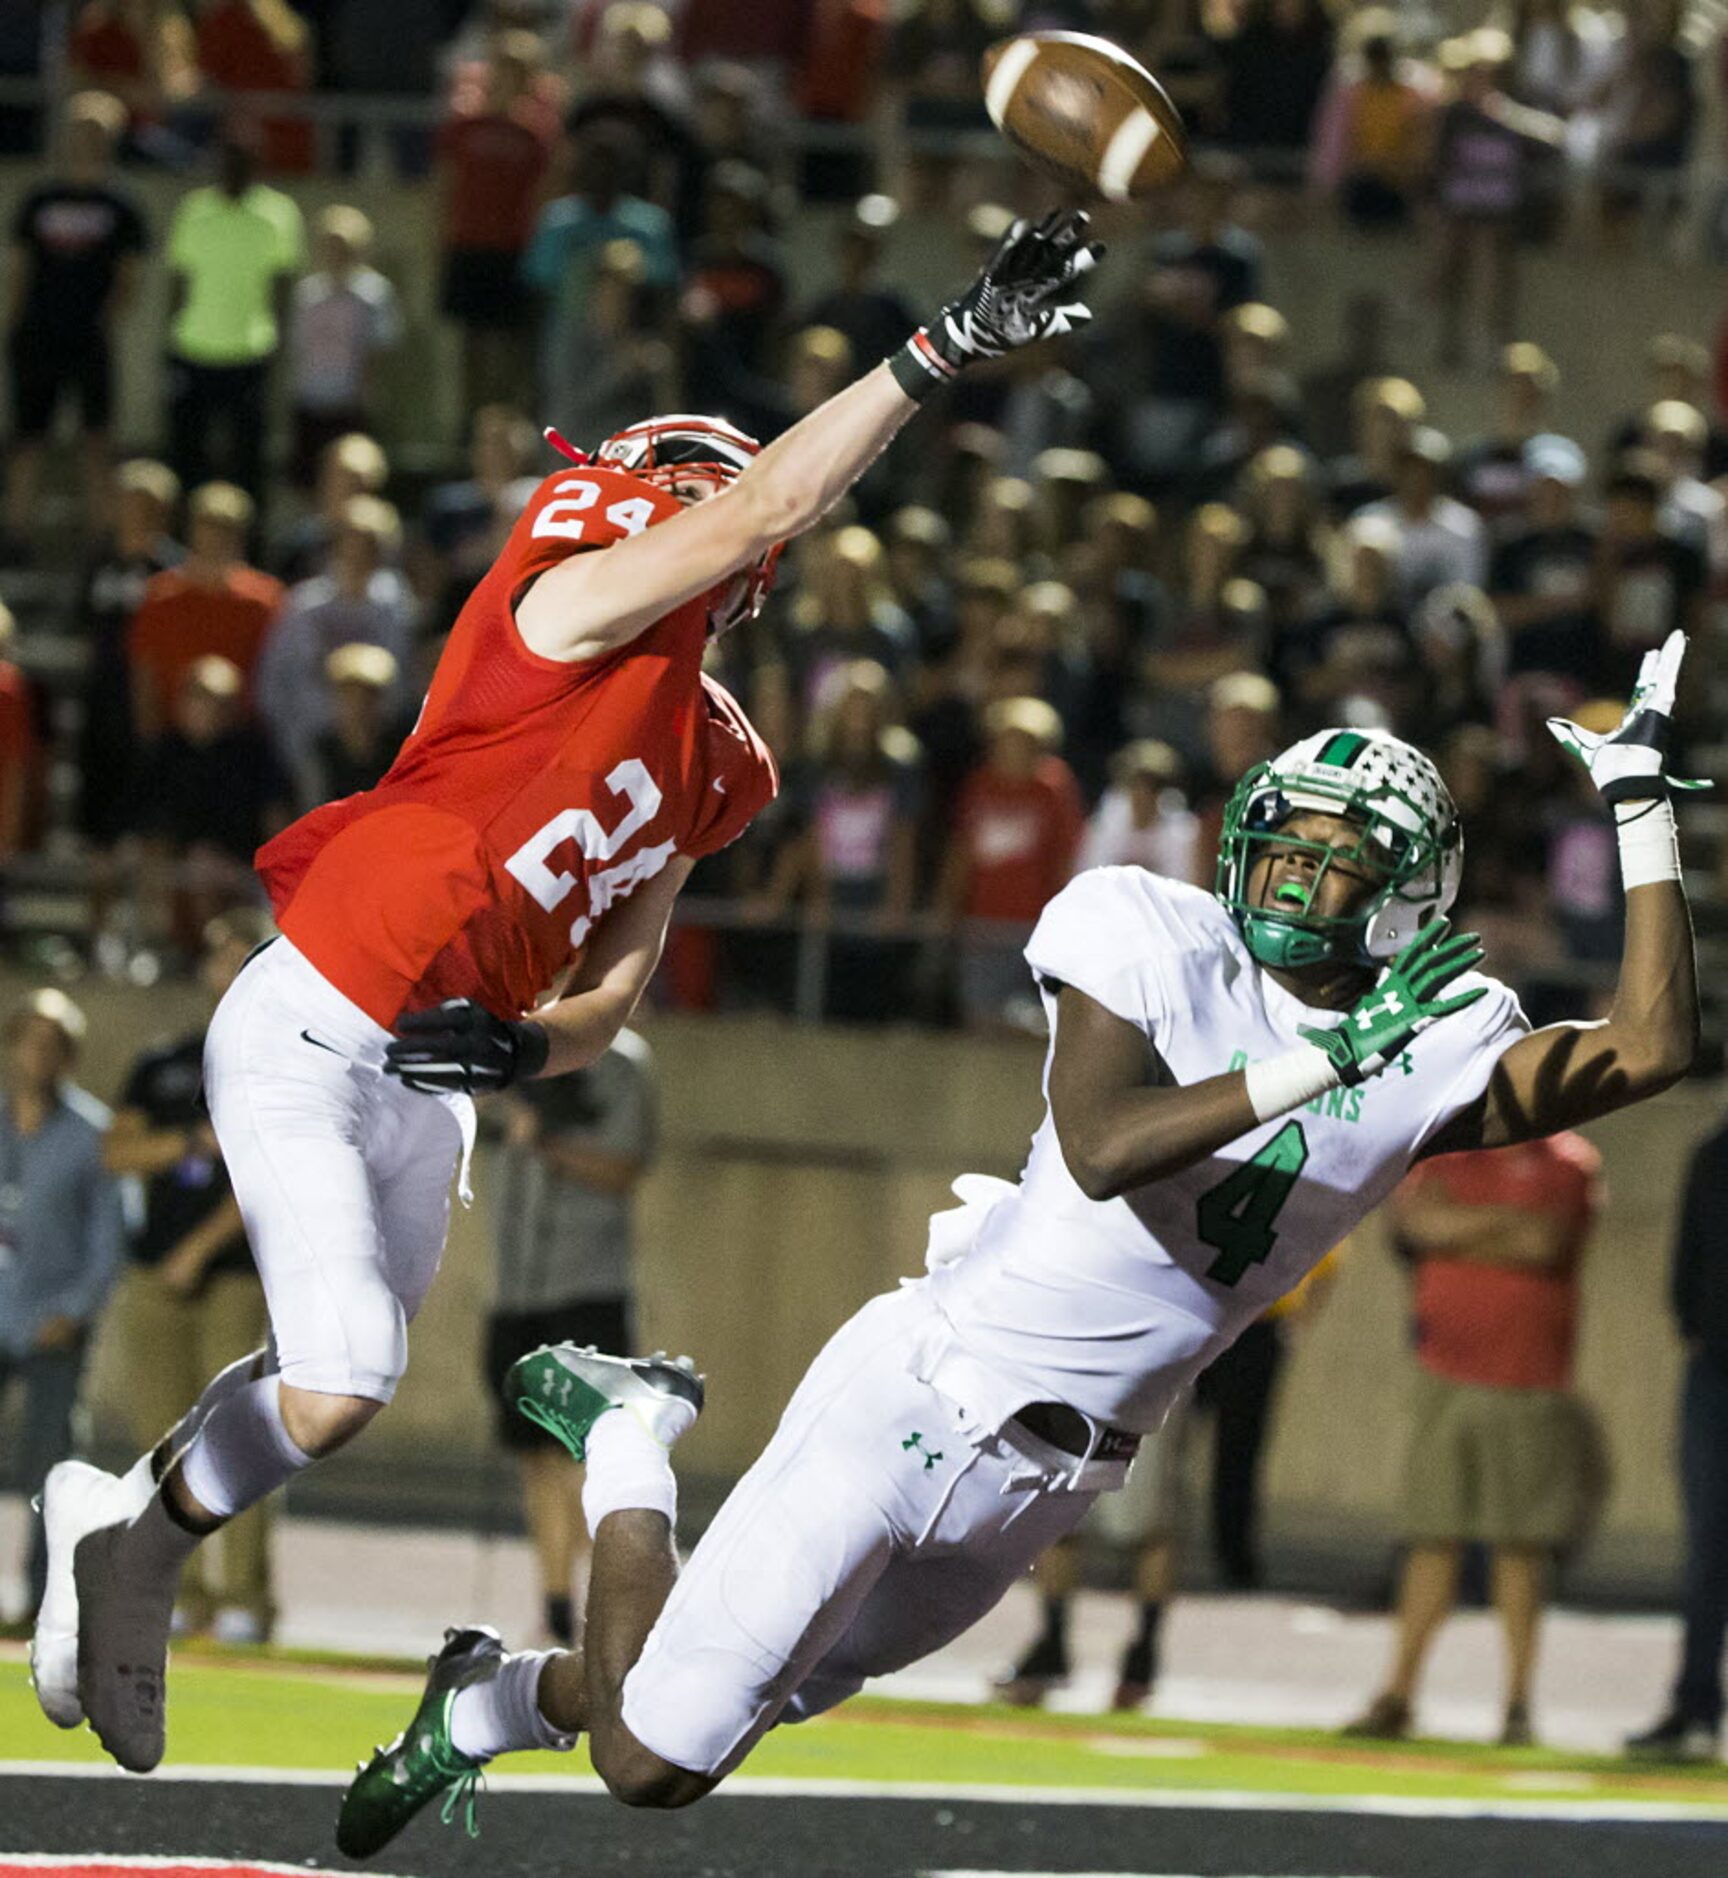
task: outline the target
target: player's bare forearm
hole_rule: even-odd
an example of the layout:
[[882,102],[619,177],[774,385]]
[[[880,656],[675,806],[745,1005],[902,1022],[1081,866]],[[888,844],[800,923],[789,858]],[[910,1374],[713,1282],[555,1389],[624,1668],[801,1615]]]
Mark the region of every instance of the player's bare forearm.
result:
[[667,614],[753,564],[777,544],[803,533],[834,505],[884,450],[917,407],[883,364],[819,407],[775,441],[723,493],[595,554],[575,556],[543,574],[516,605],[517,625],[529,647],[544,656],[574,661],[598,657],[627,645]]
[[1663,881],[1633,888],[1626,896],[1626,945],[1610,1015],[1599,1022],[1557,1024],[1533,1033],[1508,1049],[1497,1063],[1485,1095],[1429,1144],[1426,1153],[1508,1145],[1581,1125],[1667,1089],[1688,1073],[1697,1050],[1699,1021],[1692,925],[1680,883]]
[[1079,1189],[1091,1200],[1108,1200],[1186,1169],[1258,1125],[1243,1071],[1234,1071],[1185,1086],[1162,1081],[1164,1068],[1142,1032],[1076,989],[1066,986],[1060,994],[1055,1048],[1049,1074],[1048,1098],[1065,1162]]
[[565,1074],[597,1062],[630,1018],[658,965],[675,899],[695,863],[681,856],[601,917],[564,997],[532,1014],[547,1033],[549,1052],[542,1076]]
[[762,453],[740,478],[735,493],[743,493],[752,483],[767,522],[766,546],[804,532],[828,512],[876,460],[918,408],[883,362],[794,425]]

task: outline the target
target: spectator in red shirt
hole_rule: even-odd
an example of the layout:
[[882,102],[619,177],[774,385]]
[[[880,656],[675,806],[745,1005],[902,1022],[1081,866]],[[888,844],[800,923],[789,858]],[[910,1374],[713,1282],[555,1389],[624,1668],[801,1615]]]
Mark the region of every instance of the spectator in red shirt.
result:
[[34,688],[26,674],[7,657],[16,630],[12,613],[0,602],[0,866],[28,847],[35,815],[43,753],[37,733],[37,707]]
[[[286,0],[200,0],[195,27],[196,60],[206,82],[222,90],[240,93],[304,93],[310,88],[312,63],[307,24]],[[307,174],[316,166],[313,126],[305,117],[266,117],[259,122],[259,156],[263,169],[280,174]]]
[[1455,1603],[1463,1547],[1474,1541],[1492,1549],[1492,1592],[1507,1638],[1507,1683],[1502,1745],[1530,1742],[1529,1698],[1549,1570],[1554,1555],[1584,1535],[1599,1493],[1600,1473],[1592,1426],[1572,1387],[1580,1263],[1600,1205],[1600,1155],[1582,1137],[1567,1133],[1505,1149],[1459,1153],[1419,1163],[1388,1203],[1391,1229],[1400,1252],[1414,1261],[1417,1390],[1406,1472],[1405,1535],[1409,1545],[1402,1580],[1394,1664],[1387,1685],[1347,1734],[1399,1738],[1409,1730],[1416,1684],[1429,1646]]
[[544,65],[544,45],[534,33],[515,31],[501,35],[486,66],[484,92],[469,109],[456,108],[439,133],[435,174],[439,196],[443,255],[442,309],[462,330],[465,411],[511,396],[526,379],[534,308],[520,275],[520,260],[534,229],[550,165],[555,124],[537,98],[537,84]]
[[940,887],[940,907],[951,921],[993,923],[993,930],[964,932],[960,964],[960,995],[966,1023],[984,1027],[1036,1014],[1036,998],[1018,950],[1047,902],[1070,878],[1083,829],[1083,807],[1074,773],[1056,752],[1062,740],[1061,718],[1041,699],[1022,697],[997,701],[986,714],[987,756],[962,787]]
[[192,30],[177,0],[88,0],[77,9],[67,44],[67,61],[74,88],[97,89],[121,98],[129,113],[128,152],[168,162],[183,163],[189,154],[183,141],[167,127],[164,117],[196,90],[198,81]]
[[254,512],[250,498],[234,485],[213,483],[194,491],[189,506],[189,551],[183,565],[152,578],[126,636],[135,718],[140,739],[154,740],[162,731],[189,667],[213,655],[231,661],[243,677],[248,712],[251,674],[284,598],[283,584],[245,563],[245,547]]

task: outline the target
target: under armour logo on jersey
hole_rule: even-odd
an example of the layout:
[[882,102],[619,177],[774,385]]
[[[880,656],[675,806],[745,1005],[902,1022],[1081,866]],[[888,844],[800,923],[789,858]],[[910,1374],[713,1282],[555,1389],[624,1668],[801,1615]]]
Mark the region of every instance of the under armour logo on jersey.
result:
[[1364,1005],[1353,1013],[1354,1020],[1360,1030],[1367,1032],[1373,1029],[1376,1021],[1382,1018],[1394,1018],[1403,1014],[1406,1008],[1403,1002],[1396,993],[1389,991],[1378,1005]]
[[902,1441],[902,1450],[916,1450],[924,1459],[924,1471],[929,1472],[936,1463],[944,1458],[943,1451],[931,1451],[923,1448],[921,1433],[915,1431]]

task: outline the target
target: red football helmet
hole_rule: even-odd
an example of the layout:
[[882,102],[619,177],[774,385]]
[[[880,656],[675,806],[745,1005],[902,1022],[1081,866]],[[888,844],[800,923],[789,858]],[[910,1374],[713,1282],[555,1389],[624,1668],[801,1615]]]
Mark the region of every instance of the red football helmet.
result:
[[[702,415],[678,414],[653,417],[628,427],[603,441],[593,453],[593,461],[612,465],[659,487],[669,488],[675,483],[710,482],[716,490],[726,487],[761,453],[761,443],[722,419]],[[715,590],[710,612],[710,634],[716,636],[757,615],[773,585],[784,544],[777,544],[748,570],[745,579],[732,578]]]

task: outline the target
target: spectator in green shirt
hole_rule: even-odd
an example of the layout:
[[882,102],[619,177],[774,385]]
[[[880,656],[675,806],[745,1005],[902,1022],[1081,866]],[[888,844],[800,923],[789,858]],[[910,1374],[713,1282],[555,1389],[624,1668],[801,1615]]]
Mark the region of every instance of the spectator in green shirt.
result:
[[300,212],[290,197],[254,181],[255,152],[243,138],[231,136],[220,146],[218,182],[192,192],[178,205],[167,252],[175,286],[170,328],[169,411],[170,460],[187,487],[223,476],[257,497],[261,491],[269,371],[279,350],[294,276],[305,266],[305,236]]

